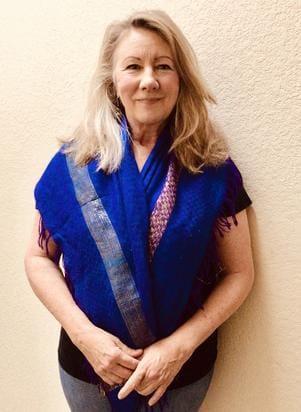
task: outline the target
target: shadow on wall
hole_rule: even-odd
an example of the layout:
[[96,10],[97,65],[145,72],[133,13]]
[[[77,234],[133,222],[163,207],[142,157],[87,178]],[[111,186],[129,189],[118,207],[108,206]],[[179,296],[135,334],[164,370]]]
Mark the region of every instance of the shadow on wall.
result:
[[[260,232],[254,208],[250,207],[248,211],[255,271],[255,281],[252,291],[238,311],[219,329],[219,350],[213,378],[205,401],[199,412],[251,412],[263,410],[267,411],[276,411],[279,407],[275,398],[277,377],[273,368],[276,356],[273,352],[273,329],[271,308],[267,304],[266,298],[268,291],[264,276],[264,269],[262,265],[261,252],[262,248]],[[243,364],[245,369],[240,369]],[[265,409],[268,404],[270,409]]]

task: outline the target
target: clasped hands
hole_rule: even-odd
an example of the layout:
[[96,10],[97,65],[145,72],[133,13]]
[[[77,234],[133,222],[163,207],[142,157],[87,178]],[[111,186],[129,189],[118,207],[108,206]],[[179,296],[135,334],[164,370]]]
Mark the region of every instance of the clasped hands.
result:
[[119,338],[93,325],[82,332],[76,341],[78,347],[93,367],[96,373],[107,383],[112,386],[125,383],[118,394],[118,398],[122,399],[129,395],[133,390],[144,396],[152,395],[148,402],[150,406],[154,405],[163,395],[185,362],[192,355],[192,350],[183,347],[183,341],[175,340],[170,336],[160,340],[143,349],[134,349],[130,348],[121,342]]
[[177,346],[172,344],[168,337],[152,344],[146,348],[144,350],[143,354],[138,358],[139,362],[137,366],[118,394],[118,399],[123,399],[134,390],[140,394],[145,396],[152,395],[148,402],[149,406],[153,405],[162,397],[166,390],[180,370],[182,366],[189,357],[188,354],[184,354]]

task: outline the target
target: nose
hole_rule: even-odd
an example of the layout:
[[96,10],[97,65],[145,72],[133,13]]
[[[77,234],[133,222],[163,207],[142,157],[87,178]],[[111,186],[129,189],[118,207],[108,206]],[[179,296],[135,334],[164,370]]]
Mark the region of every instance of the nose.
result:
[[155,90],[159,88],[159,83],[155,76],[155,74],[152,68],[145,68],[142,73],[141,75],[140,84],[140,88],[143,90]]

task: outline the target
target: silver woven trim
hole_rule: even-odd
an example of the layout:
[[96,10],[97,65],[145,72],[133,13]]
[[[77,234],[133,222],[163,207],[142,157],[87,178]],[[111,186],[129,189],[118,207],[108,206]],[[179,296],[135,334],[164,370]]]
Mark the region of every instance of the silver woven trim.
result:
[[87,166],[81,167],[76,167],[70,156],[66,156],[68,168],[74,187],[77,199],[80,205],[87,226],[96,244],[104,264],[112,289],[116,302],[133,342],[139,347],[145,347],[155,340],[148,326],[143,312],[141,300],[132,274],[120,245],[119,240],[101,200],[96,193],[93,183],[90,178]]

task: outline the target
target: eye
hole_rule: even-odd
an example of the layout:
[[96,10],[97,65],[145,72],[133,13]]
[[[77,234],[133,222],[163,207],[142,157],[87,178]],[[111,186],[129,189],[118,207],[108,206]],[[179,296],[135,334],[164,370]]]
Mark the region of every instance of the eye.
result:
[[167,64],[160,64],[156,66],[157,69],[162,70],[172,70],[171,67]]
[[126,70],[137,70],[141,67],[137,64],[129,64],[126,68]]

